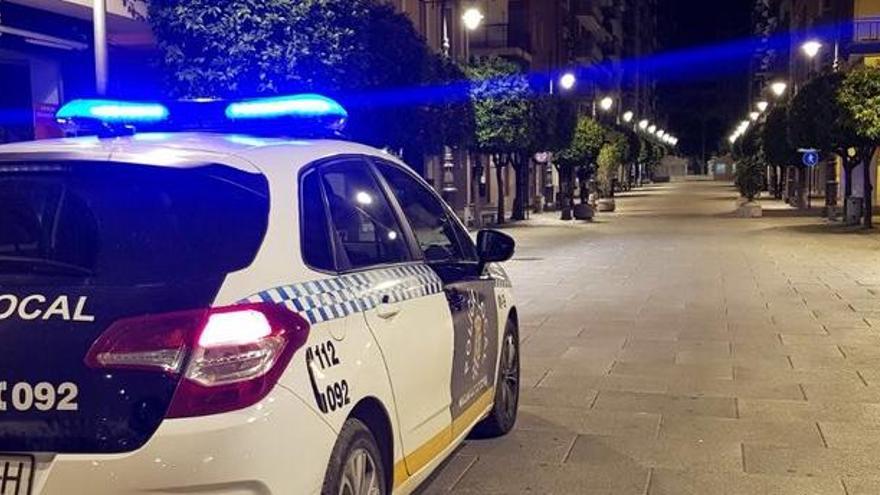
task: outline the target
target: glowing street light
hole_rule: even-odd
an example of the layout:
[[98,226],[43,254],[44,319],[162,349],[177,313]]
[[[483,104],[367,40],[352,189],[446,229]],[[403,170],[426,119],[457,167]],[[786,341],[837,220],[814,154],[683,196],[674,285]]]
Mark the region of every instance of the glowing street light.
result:
[[606,96],[600,100],[600,108],[604,111],[610,111],[613,106],[614,102],[613,98]]
[[756,103],[756,106],[761,113],[765,112],[769,106],[769,102],[763,100]]
[[638,123],[638,127],[643,130],[647,130],[647,129],[649,125],[649,121],[645,119],[646,120],[642,120]]
[[663,139],[665,132],[665,131],[661,129],[656,132],[656,136],[661,139]]
[[648,132],[651,134],[655,134],[657,130],[657,126],[652,124],[648,128]]
[[484,17],[480,10],[474,7],[466,9],[462,16],[462,20],[465,26],[468,30],[473,31],[479,28],[481,24],[484,19]]
[[632,121],[634,117],[634,113],[631,111],[627,111],[622,115],[624,122],[628,123]]
[[822,47],[821,41],[814,40],[810,40],[805,42],[801,45],[801,49],[806,56],[811,59],[815,57],[819,52]]
[[758,112],[752,112],[749,114],[749,118],[753,121],[757,121],[760,116],[760,113]]
[[780,97],[784,94],[787,89],[787,83],[780,81],[772,83],[770,87],[772,92],[776,97]]
[[575,85],[577,81],[576,77],[572,72],[567,72],[560,77],[559,83],[561,88],[565,90],[571,90]]

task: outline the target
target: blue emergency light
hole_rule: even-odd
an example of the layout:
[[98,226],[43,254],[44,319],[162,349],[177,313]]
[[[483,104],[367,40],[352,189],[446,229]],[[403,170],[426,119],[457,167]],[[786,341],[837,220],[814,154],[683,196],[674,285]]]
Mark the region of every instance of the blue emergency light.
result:
[[316,94],[298,94],[248,99],[234,102],[202,99],[170,102],[166,105],[158,103],[97,99],[74,100],[64,105],[56,114],[56,118],[60,123],[75,124],[78,131],[96,128],[99,135],[118,135],[124,132],[132,133],[136,130],[163,131],[190,131],[231,132],[243,134],[311,136],[338,132],[342,130],[348,117],[347,111],[335,100]]
[[56,119],[63,123],[72,120],[93,120],[111,124],[142,123],[152,123],[164,121],[169,117],[169,111],[167,107],[158,103],[144,103],[125,101],[90,99],[78,99],[70,102],[61,107],[56,114]]
[[296,95],[259,98],[246,100],[229,104],[226,109],[226,116],[231,119],[262,119],[284,117],[326,117],[344,119],[348,117],[347,111],[337,102],[329,98],[315,94],[302,94]]

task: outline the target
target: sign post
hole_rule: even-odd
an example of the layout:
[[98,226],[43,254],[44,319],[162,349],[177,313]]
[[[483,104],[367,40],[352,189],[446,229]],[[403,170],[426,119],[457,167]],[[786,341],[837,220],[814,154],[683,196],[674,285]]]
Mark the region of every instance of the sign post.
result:
[[807,181],[807,208],[811,208],[811,193],[812,169],[818,165],[819,161],[819,154],[817,150],[813,149],[801,149],[802,154],[802,164],[806,167]]

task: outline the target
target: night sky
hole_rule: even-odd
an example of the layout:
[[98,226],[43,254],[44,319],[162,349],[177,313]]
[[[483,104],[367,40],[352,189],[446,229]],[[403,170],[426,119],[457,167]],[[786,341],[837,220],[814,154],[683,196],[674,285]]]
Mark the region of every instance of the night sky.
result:
[[661,115],[667,116],[669,130],[680,138],[680,148],[685,154],[697,157],[701,154],[704,135],[707,157],[711,156],[735,122],[742,117],[748,106],[747,95],[750,51],[746,46],[751,35],[751,17],[753,0],[658,0],[659,51],[666,61],[655,72],[658,82],[658,106]]

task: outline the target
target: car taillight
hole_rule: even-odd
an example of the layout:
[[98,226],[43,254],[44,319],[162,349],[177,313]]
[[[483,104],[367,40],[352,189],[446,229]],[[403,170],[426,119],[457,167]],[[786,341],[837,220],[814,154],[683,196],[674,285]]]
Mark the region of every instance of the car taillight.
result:
[[97,339],[84,360],[89,367],[103,369],[130,369],[161,372],[181,378],[166,417],[175,418],[208,415],[244,408],[259,402],[271,391],[295,352],[305,343],[309,329],[308,323],[297,314],[278,304],[260,303],[129,318],[117,321]]

